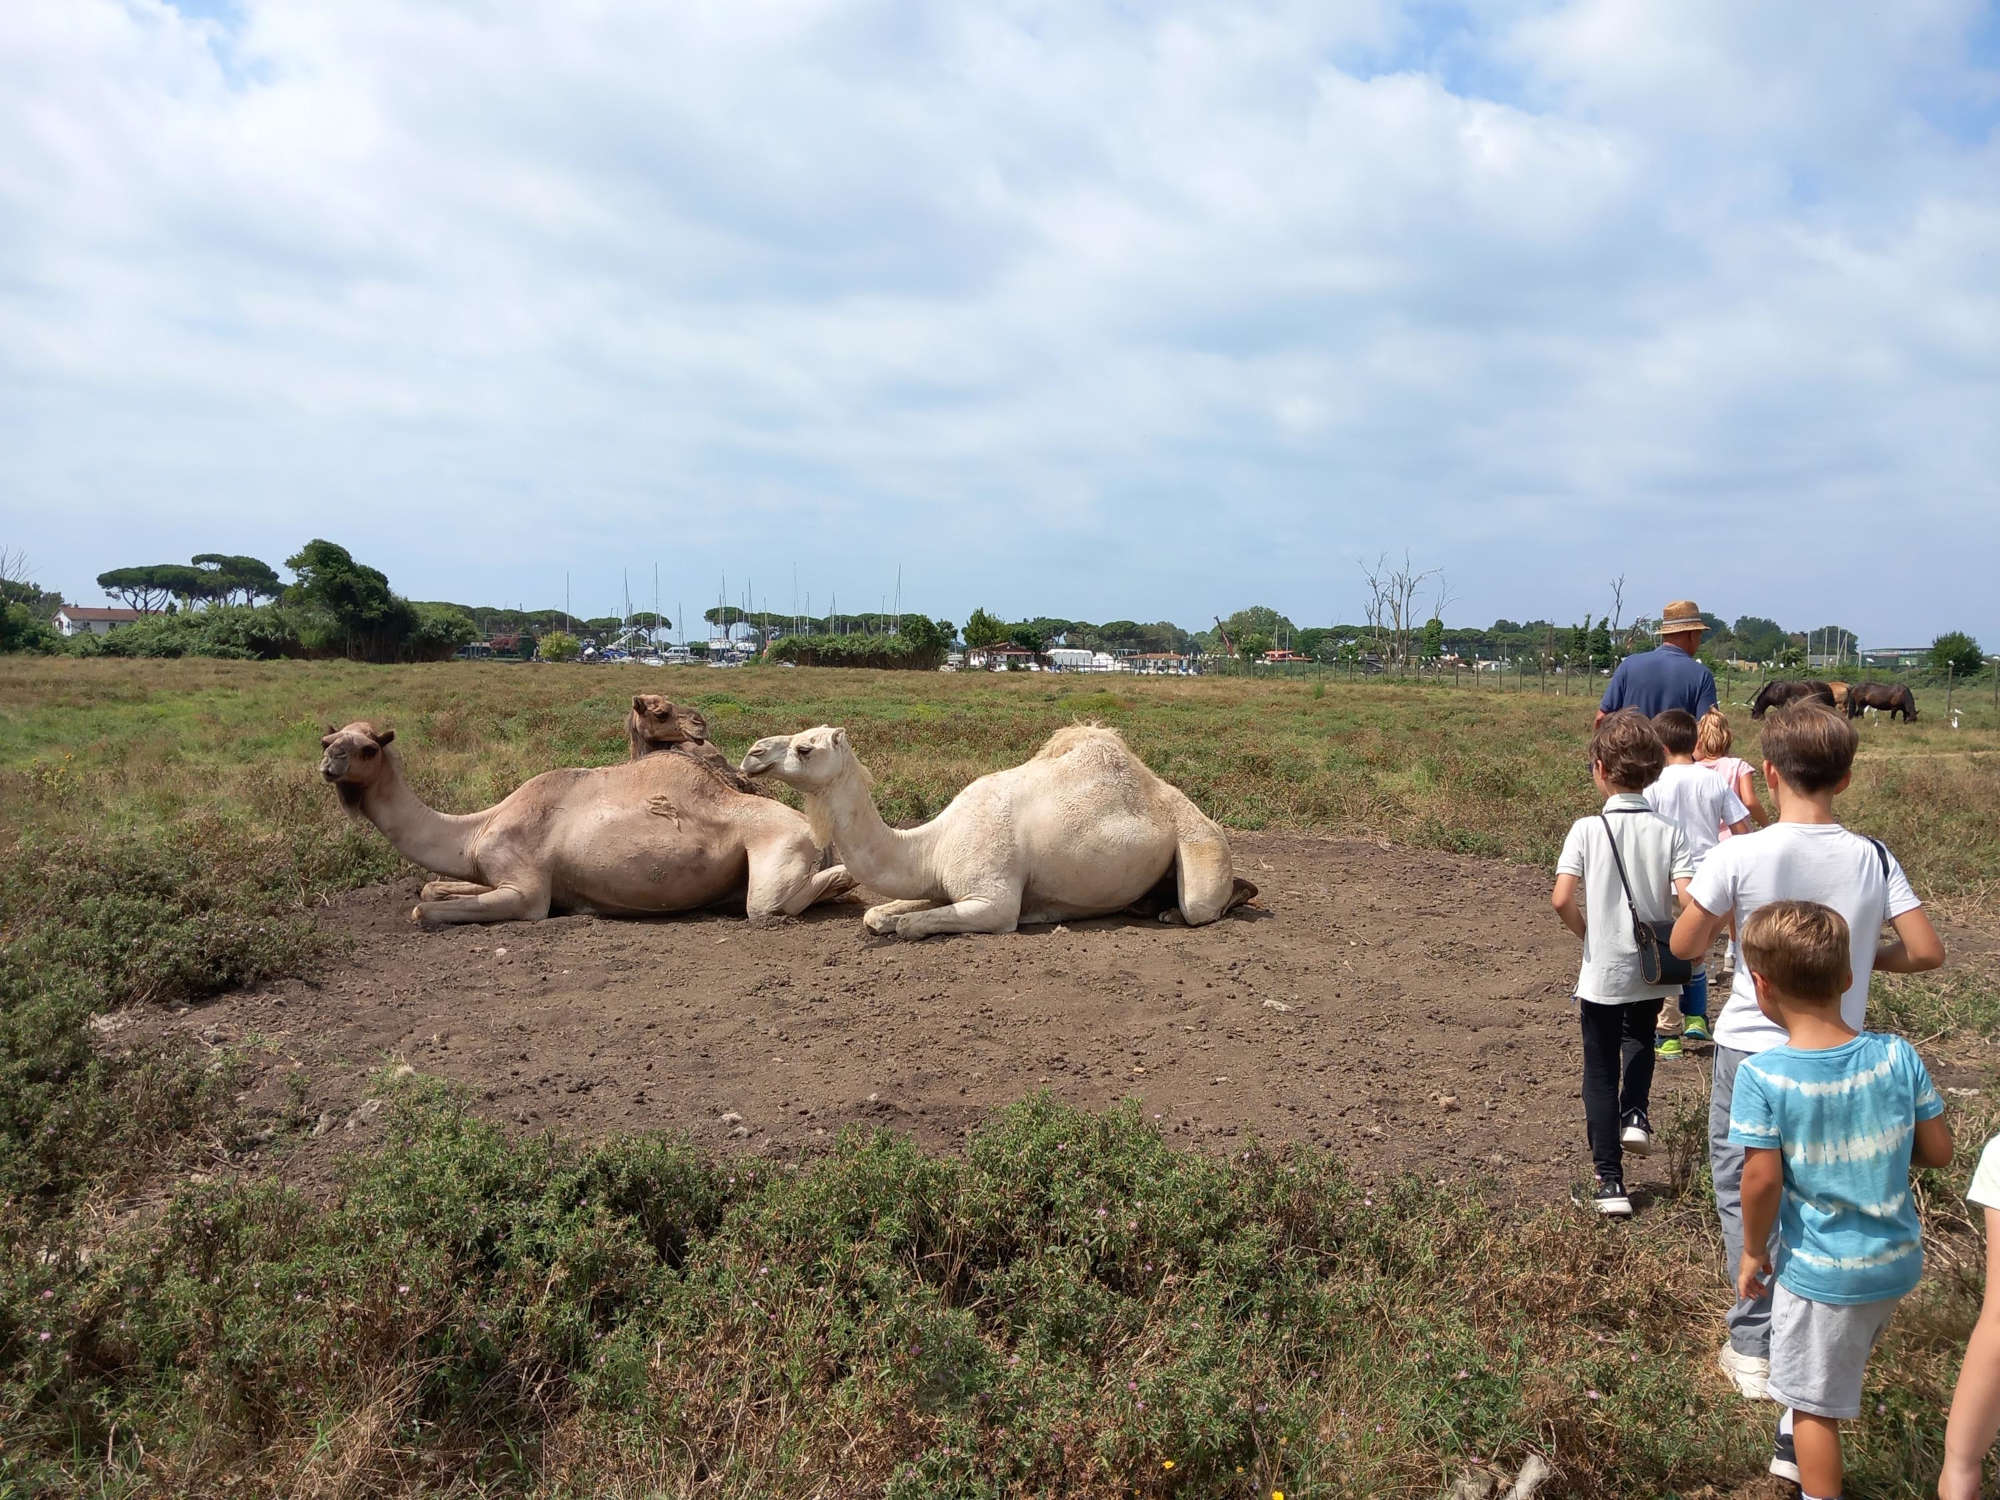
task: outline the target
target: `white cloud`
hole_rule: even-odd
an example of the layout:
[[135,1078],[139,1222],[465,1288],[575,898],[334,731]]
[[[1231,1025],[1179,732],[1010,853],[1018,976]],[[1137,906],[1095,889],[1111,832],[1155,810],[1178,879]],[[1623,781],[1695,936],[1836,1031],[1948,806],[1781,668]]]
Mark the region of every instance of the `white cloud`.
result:
[[[148,0],[67,0],[0,9],[0,463],[9,531],[71,593],[108,565],[217,548],[281,555],[315,533],[341,539],[417,596],[548,600],[565,569],[606,589],[620,567],[660,561],[693,596],[726,567],[868,597],[904,563],[916,607],[1200,618],[1263,597],[1305,620],[1357,612],[1351,557],[1407,544],[1450,568],[1466,616],[1576,615],[1602,606],[1600,575],[1721,607],[1903,635],[1960,625],[2000,634],[1991,594],[2000,354],[1991,76],[1973,58],[1971,0],[1857,8],[1581,0],[1438,29],[1389,5],[907,7],[885,3],[462,6],[406,0],[247,0],[228,25]],[[1919,528],[1907,547],[1880,546],[1881,527]]]

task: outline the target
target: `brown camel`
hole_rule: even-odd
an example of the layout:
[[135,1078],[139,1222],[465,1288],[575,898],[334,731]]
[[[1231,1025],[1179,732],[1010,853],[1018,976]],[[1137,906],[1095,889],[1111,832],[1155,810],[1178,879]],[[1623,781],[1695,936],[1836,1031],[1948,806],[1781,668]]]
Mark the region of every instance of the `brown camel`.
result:
[[711,770],[737,791],[769,798],[773,794],[739,772],[719,748],[709,741],[707,719],[691,705],[677,704],[660,694],[637,694],[626,720],[630,760],[636,761],[650,754],[669,752],[687,755]]
[[553,910],[611,915],[645,915],[701,909],[741,895],[752,921],[797,914],[853,887],[842,866],[818,870],[820,852],[804,816],[781,803],[736,791],[687,754],[662,754],[603,768],[553,770],[534,777],[492,808],[462,816],[436,812],[418,799],[403,778],[393,732],[360,720],[326,733],[320,769],[350,815],[372,821],[406,859],[445,878],[426,884],[412,920],[453,924],[543,919]]

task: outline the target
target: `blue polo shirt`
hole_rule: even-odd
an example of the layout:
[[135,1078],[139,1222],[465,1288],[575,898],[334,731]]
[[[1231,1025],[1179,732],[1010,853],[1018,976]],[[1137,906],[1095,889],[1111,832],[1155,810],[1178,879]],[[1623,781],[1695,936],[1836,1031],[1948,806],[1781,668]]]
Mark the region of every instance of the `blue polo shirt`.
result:
[[1617,667],[1599,705],[1607,713],[1626,708],[1635,708],[1649,717],[1672,708],[1684,709],[1698,719],[1717,703],[1716,685],[1711,671],[1677,644],[1664,644],[1650,651],[1627,657]]

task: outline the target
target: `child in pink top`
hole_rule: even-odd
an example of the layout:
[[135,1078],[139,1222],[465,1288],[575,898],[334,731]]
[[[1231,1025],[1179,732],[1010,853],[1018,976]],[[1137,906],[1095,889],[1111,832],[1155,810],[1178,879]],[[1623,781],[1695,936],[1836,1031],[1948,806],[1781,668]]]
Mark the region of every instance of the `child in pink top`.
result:
[[[1718,709],[1712,709],[1700,719],[1694,755],[1695,763],[1723,776],[1749,813],[1752,821],[1758,827],[1768,826],[1770,819],[1756,793],[1752,767],[1744,760],[1731,754],[1732,736],[1727,717]],[[1726,824],[1719,829],[1719,839],[1732,838],[1732,830]]]

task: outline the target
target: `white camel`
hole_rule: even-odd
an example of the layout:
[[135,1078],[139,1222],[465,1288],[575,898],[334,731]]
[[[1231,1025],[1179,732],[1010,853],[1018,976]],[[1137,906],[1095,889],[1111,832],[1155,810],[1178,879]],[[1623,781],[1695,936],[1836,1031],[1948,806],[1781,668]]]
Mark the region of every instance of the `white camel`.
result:
[[755,742],[741,764],[744,775],[771,775],[801,790],[816,840],[832,839],[850,875],[894,899],[867,911],[864,922],[874,932],[916,939],[941,932],[1009,932],[1019,926],[1128,911],[1171,880],[1161,920],[1208,924],[1256,894],[1256,886],[1235,877],[1226,837],[1185,795],[1150,772],[1114,730],[1083,725],[1060,730],[1028,763],[978,778],[933,821],[905,832],[887,827],[871,799],[872,779],[853,753],[845,729],[823,726]]
[[552,910],[630,915],[696,910],[742,895],[751,920],[799,914],[812,904],[844,893],[854,883],[839,866],[818,870],[820,851],[804,818],[778,801],[740,791],[720,772],[686,754],[664,753],[601,768],[553,770],[534,777],[492,808],[465,815],[440,814],[421,802],[402,776],[393,732],[360,720],[325,735],[320,770],[350,815],[372,821],[407,860],[446,878],[427,883],[411,918],[436,924],[543,920]]

